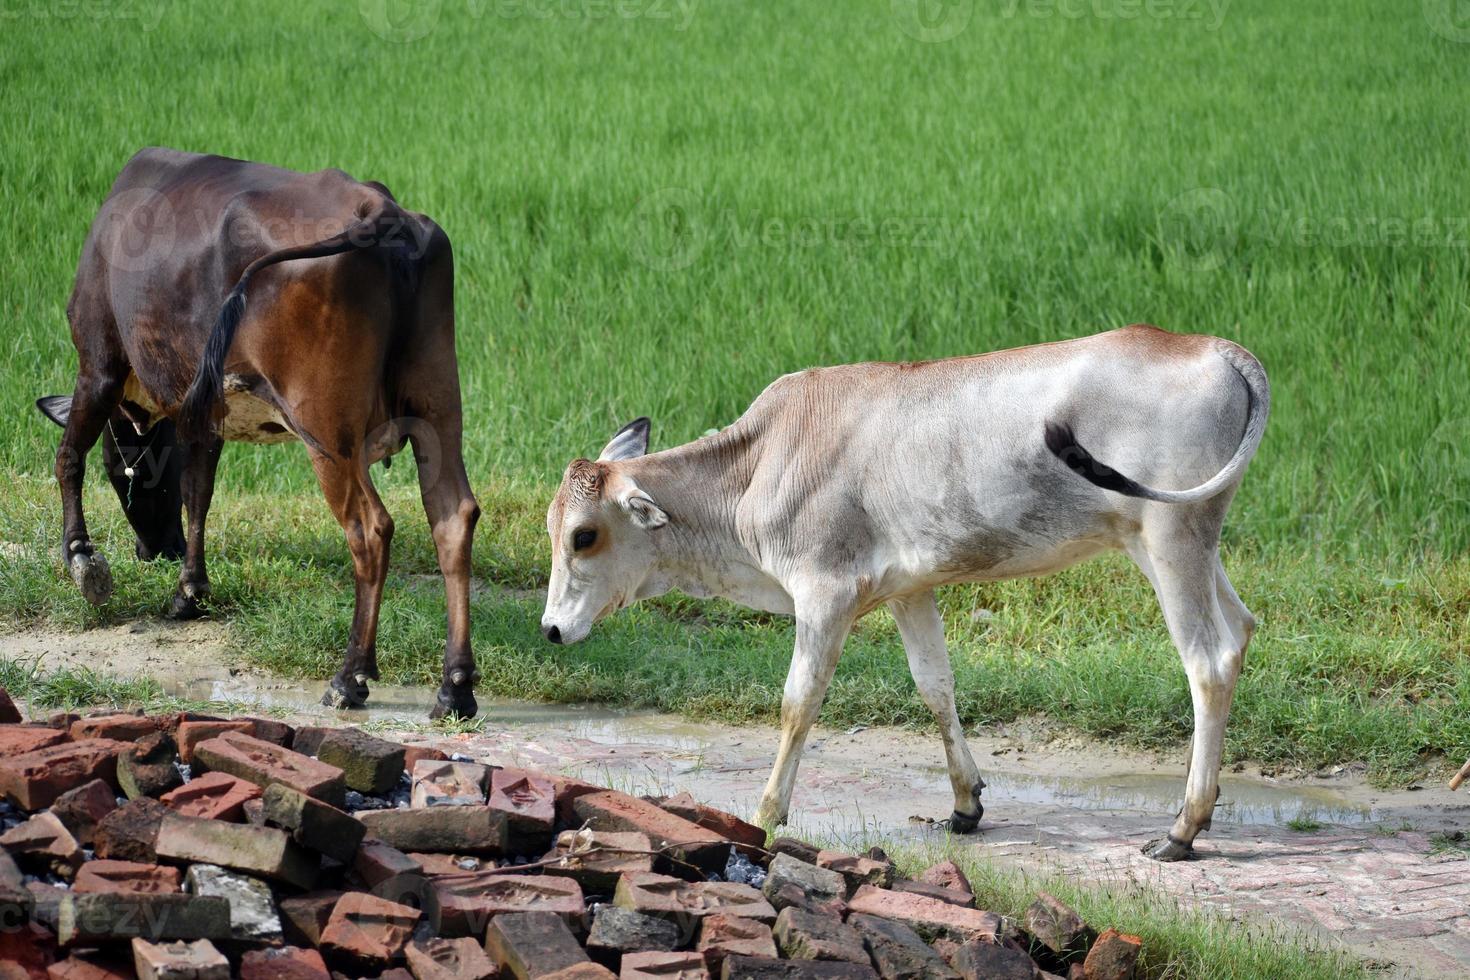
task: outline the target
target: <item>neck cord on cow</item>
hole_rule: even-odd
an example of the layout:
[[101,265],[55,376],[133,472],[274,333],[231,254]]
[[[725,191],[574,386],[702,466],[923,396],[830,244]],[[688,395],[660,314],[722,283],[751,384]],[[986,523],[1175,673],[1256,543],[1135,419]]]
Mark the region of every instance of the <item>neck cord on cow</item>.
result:
[[137,474],[137,468],[152,447],[157,435],[158,425],[152,427],[148,440],[130,464],[121,444],[117,439],[111,417],[107,422],[108,431],[124,463],[123,474],[128,479],[128,490],[126,502],[126,508],[130,510],[133,504],[132,496],[133,488],[133,482]]

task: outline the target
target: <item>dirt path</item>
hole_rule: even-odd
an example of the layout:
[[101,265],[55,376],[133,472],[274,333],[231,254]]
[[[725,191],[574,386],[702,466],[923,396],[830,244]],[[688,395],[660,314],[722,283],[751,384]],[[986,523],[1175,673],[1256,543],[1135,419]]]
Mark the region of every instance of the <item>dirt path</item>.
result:
[[[1080,740],[1048,739],[1044,727],[1014,726],[1002,733],[971,736],[970,743],[989,783],[982,833],[969,845],[1001,864],[1053,870],[1091,880],[1145,883],[1190,903],[1298,926],[1406,975],[1470,975],[1470,861],[1463,850],[1445,849],[1441,834],[1470,828],[1470,796],[1433,785],[1417,790],[1375,790],[1350,768],[1327,777],[1272,779],[1250,769],[1225,775],[1214,828],[1201,838],[1196,862],[1162,866],[1144,859],[1137,849],[1165,828],[1182,792],[1183,765]],[[226,629],[218,624],[142,623],[78,634],[43,632],[0,637],[0,657],[39,658],[43,666],[81,665],[119,675],[148,674],[180,697],[251,702],[277,708],[297,719],[372,722],[408,741],[431,741],[473,757],[582,775],[637,793],[689,791],[702,800],[746,815],[753,811],[773,758],[776,736],[773,729],[701,723],[649,712],[484,701],[480,731],[451,736],[427,734],[421,725],[429,691],[376,686],[369,712],[333,713],[315,703],[321,687],[230,670]],[[869,836],[920,838],[938,833],[926,821],[947,814],[951,801],[937,738],[887,729],[816,732],[809,745],[792,807],[798,832],[854,841]],[[1316,822],[1314,830],[1294,831],[1286,825],[1292,820]]]

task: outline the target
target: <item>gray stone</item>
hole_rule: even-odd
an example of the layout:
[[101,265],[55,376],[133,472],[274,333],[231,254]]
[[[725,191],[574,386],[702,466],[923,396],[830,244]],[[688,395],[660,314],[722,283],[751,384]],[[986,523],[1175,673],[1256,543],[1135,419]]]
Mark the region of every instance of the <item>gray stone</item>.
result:
[[862,936],[854,929],[842,923],[840,919],[815,914],[795,908],[785,908],[778,916],[773,931],[776,942],[783,956],[789,959],[837,961],[846,961],[867,965],[870,961]]
[[230,937],[237,940],[276,942],[282,940],[282,925],[271,888],[265,882],[215,865],[197,864],[189,867],[185,880],[185,890],[200,897],[218,896],[228,901],[230,910]]
[[938,980],[957,980],[958,974],[911,928],[899,922],[863,914],[850,915],[847,924],[861,936],[872,961],[883,980],[925,980],[932,977]]
[[264,821],[291,831],[293,839],[303,846],[345,864],[353,861],[366,831],[364,825],[352,815],[285,785],[277,784],[267,787],[262,800]]
[[839,872],[821,868],[784,853],[779,853],[771,860],[762,890],[765,896],[777,910],[784,907],[778,900],[784,885],[795,885],[810,902],[819,903],[845,898],[847,891],[847,882]]
[[347,786],[360,792],[377,796],[386,795],[396,787],[404,770],[405,747],[370,735],[356,728],[331,729],[322,737],[316,748],[317,759],[342,770]]
[[597,908],[586,946],[589,952],[596,957],[600,953],[619,953],[649,951],[671,951],[677,948],[683,939],[679,926],[672,921],[609,905],[603,905]]

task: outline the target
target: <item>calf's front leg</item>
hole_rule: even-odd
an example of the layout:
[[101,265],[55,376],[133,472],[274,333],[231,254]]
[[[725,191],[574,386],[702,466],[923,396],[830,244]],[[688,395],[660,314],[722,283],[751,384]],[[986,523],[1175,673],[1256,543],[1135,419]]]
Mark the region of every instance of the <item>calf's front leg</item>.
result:
[[796,602],[796,643],[783,695],[781,714],[782,734],[774,766],[755,816],[756,823],[769,829],[786,822],[801,754],[809,731],[815,722],[853,620],[853,604],[849,598]]
[[932,590],[890,601],[889,606],[898,625],[912,675],[921,697],[932,712],[940,729],[955,800],[954,810],[947,823],[955,833],[970,833],[977,829],[983,812],[980,795],[985,784],[969,750],[956,709],[953,672],[946,649],[943,621]]

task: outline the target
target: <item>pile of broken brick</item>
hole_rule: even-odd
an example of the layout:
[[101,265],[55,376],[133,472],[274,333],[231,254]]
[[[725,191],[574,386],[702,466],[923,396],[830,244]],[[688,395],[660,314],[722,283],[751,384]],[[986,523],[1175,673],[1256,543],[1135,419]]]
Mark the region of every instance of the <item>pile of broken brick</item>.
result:
[[1061,902],[1042,894],[1020,923],[978,908],[962,871],[946,861],[910,881],[876,847],[861,856],[829,852],[786,837],[769,843],[763,830],[688,797],[639,798],[576,779],[487,764],[378,738],[355,728],[294,728],[271,718],[220,719],[196,714],[58,716],[27,724],[0,693],[0,977],[315,978],[509,978],[1045,977],[1052,974],[1110,980],[1133,976],[1141,943],[1110,929],[1099,936]]

